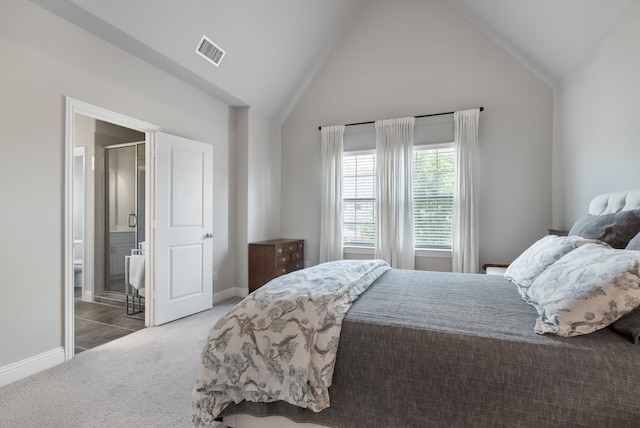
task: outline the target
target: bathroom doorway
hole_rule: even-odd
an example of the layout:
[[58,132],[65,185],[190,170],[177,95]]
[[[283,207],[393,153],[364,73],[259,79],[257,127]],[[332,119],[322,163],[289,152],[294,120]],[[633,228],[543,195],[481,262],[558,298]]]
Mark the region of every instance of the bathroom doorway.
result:
[[[74,153],[81,154],[75,159],[74,172],[82,176],[74,179],[74,214],[73,219],[74,241],[74,275],[82,280],[74,281],[74,316],[73,321],[74,353],[81,352],[144,328],[144,300],[138,291],[125,286],[127,265],[125,259],[133,253],[139,254],[145,242],[145,208],[146,134],[142,132],[88,116],[76,113],[74,119]],[[127,301],[133,302],[134,292],[136,299],[136,311],[127,311]],[[82,208],[75,208],[75,201],[83,201]],[[82,251],[76,251],[75,246],[82,243]]]
[[[74,357],[79,310],[75,303],[94,303],[98,298],[121,297],[120,293],[105,291],[105,248],[106,236],[104,231],[108,226],[106,191],[105,155],[108,147],[144,141],[145,222],[154,226],[144,233],[144,256],[134,258],[139,268],[141,258],[145,276],[134,280],[144,288],[147,299],[143,320],[136,320],[124,316],[126,308],[117,308],[119,323],[124,319],[146,326],[156,326],[212,308],[214,275],[213,264],[213,145],[161,132],[158,126],[68,97],[66,101],[65,162],[65,258],[64,350],[66,362]],[[85,186],[84,247],[83,261],[84,281],[80,294],[74,288],[73,245],[74,162],[73,155],[76,147],[85,147]]]

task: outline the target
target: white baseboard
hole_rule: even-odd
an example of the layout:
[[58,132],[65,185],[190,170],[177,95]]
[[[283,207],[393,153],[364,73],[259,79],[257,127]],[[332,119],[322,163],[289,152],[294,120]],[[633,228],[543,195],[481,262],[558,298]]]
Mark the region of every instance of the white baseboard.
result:
[[42,371],[62,363],[65,361],[64,349],[59,347],[14,363],[8,365],[0,368],[0,387],[4,386]]
[[246,297],[248,294],[248,290],[244,288],[240,287],[232,287],[219,292],[213,293],[213,300],[214,304],[219,303],[227,299],[234,297]]

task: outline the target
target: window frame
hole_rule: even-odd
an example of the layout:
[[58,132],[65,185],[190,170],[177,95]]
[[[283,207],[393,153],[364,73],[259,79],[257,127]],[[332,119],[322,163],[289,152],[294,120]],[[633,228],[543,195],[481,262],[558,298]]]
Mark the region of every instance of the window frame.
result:
[[[356,241],[345,243],[344,236],[344,227],[345,202],[355,202],[359,201],[368,202],[373,202],[374,210],[374,217],[375,215],[375,209],[377,198],[377,194],[372,198],[344,198],[344,160],[345,156],[354,157],[360,155],[374,155],[374,192],[375,192],[377,176],[375,173],[376,169],[376,149],[368,149],[366,150],[343,151],[343,214],[342,212],[343,220],[343,244],[342,242],[343,250],[345,247],[369,249],[373,250],[375,243],[375,233],[373,242],[369,243],[364,242],[360,243]],[[374,218],[374,232],[375,230],[375,216]]]
[[[451,253],[451,244],[445,245],[415,246],[416,257],[450,257]],[[359,244],[355,242],[350,242],[344,243],[344,237],[342,246],[344,254],[361,255],[371,255],[374,251],[374,244]],[[420,150],[435,150],[445,148],[453,148],[455,157],[455,147],[454,142],[445,142],[447,143],[424,144],[414,144],[413,148],[413,152]],[[352,156],[373,154],[377,163],[376,152],[375,148],[366,150],[347,150],[343,151],[343,161],[345,156]],[[343,204],[348,200],[353,202],[359,200],[373,201],[375,205],[377,199],[377,195],[373,198],[343,198]],[[343,222],[344,220],[344,207],[343,209]],[[453,194],[451,200],[455,197]],[[344,223],[343,225],[343,233],[344,231]],[[414,225],[414,233],[415,231],[415,223]]]
[[[455,186],[455,142],[446,142],[448,143],[424,144],[413,145],[413,154],[417,151],[428,150],[449,149],[453,149],[454,163],[454,181],[453,185]],[[444,250],[451,251],[451,241],[448,245],[444,244],[418,245],[414,245],[415,250]],[[413,199],[414,205],[414,235],[416,230],[415,221],[415,200],[433,200],[437,198],[416,198],[414,193]],[[455,189],[450,198],[445,198],[451,200],[452,204],[455,197]],[[415,185],[415,174],[414,176],[414,180],[412,184]],[[453,205],[452,210],[453,212]]]

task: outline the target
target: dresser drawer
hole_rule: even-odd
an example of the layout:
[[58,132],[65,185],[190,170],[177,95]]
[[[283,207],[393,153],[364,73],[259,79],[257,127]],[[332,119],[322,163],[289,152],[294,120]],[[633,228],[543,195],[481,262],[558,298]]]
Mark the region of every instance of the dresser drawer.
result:
[[287,253],[291,253],[297,251],[298,245],[298,243],[294,243],[296,242],[285,245],[285,250]]
[[298,251],[297,251],[290,254],[290,260],[292,263],[296,261],[298,261],[302,259],[302,252]]
[[285,254],[283,255],[278,255],[276,258],[276,266],[283,266],[289,264],[291,260],[291,255],[289,254]]
[[303,268],[303,261],[299,261],[299,262],[292,263],[285,266],[280,266],[276,268],[276,276],[281,276],[291,272],[299,270]]

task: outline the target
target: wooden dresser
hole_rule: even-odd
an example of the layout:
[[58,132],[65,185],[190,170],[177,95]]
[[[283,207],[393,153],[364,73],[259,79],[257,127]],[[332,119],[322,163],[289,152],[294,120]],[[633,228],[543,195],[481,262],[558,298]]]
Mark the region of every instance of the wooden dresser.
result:
[[281,275],[304,268],[304,241],[299,239],[275,239],[266,241],[251,243],[249,245],[249,259],[248,263],[249,273],[249,292],[254,291],[271,280]]

